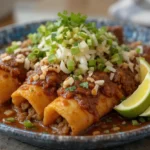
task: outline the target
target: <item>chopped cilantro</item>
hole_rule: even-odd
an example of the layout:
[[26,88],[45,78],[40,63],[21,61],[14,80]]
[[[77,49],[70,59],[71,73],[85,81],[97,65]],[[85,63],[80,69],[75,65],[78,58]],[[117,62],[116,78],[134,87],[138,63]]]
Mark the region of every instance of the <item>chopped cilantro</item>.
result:
[[74,92],[72,91],[76,90],[76,86],[72,86],[70,87],[69,87],[64,90],[69,91]]
[[89,85],[88,86],[88,82],[83,82],[79,85],[82,87],[88,89]]

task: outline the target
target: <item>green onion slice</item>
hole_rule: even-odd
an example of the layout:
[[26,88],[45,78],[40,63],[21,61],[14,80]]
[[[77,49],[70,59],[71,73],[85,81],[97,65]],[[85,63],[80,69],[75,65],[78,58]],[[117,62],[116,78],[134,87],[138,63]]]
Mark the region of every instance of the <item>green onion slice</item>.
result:
[[73,60],[69,60],[67,63],[67,67],[69,71],[74,71],[75,67],[75,62]]
[[5,119],[6,121],[11,123],[15,122],[15,118],[14,117],[10,117]]
[[33,123],[32,124],[30,120],[25,120],[23,123],[26,128],[31,128],[35,127]]

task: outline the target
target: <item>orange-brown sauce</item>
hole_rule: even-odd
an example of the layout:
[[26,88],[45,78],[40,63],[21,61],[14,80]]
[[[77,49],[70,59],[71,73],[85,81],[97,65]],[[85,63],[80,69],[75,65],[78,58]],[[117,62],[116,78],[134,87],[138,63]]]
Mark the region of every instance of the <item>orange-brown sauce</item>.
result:
[[[99,135],[112,133],[121,132],[127,131],[139,128],[148,124],[150,124],[150,118],[144,118],[145,122],[142,121],[141,123],[140,118],[135,119],[140,123],[137,125],[132,125],[132,121],[131,119],[127,119],[121,116],[117,113],[114,111],[112,111],[104,117],[100,119],[101,120],[97,123],[88,128],[88,129],[81,134],[82,135]],[[16,113],[15,113],[10,117],[15,117],[15,122],[11,123],[4,123],[6,124],[13,127],[19,128],[25,130],[30,130],[30,131],[43,133],[52,134],[52,132],[50,128],[44,126],[41,121],[37,121],[32,123],[36,126],[30,129],[26,129],[28,128],[24,127],[23,123],[17,121]],[[5,118],[9,118],[3,113],[7,110],[13,109],[13,108],[12,104],[9,103],[2,106],[0,106],[0,123],[3,123],[3,119]]]

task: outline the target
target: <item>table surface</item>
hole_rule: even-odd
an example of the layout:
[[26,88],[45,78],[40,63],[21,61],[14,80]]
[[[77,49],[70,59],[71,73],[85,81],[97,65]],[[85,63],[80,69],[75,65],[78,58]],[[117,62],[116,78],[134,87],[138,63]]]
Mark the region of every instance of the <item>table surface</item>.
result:
[[[50,0],[38,0],[40,1],[30,0],[30,2],[31,3],[27,3],[28,0],[20,0],[15,4],[14,11],[8,15],[0,21],[0,27],[1,27],[12,24],[13,23],[21,23],[30,22],[34,20],[35,21],[43,19],[48,19],[56,16],[56,12],[64,10],[79,12],[83,13],[89,15],[87,16],[98,17],[100,13],[101,15],[106,17],[111,18],[107,10],[112,3],[116,1],[117,0],[92,0],[92,4],[90,0],[76,0],[76,3],[73,3],[73,0],[62,0],[60,5],[59,6],[57,5],[59,0],[54,0],[56,1]],[[40,148],[34,147],[16,140],[4,135],[0,135],[0,150],[41,150]],[[108,150],[121,150],[119,149],[126,150],[150,150],[150,137],[142,140],[121,146],[113,148],[105,149]],[[76,4],[77,6],[80,2],[80,7],[75,7]],[[53,5],[49,5],[52,3],[53,1]],[[57,9],[54,8],[57,7]],[[44,11],[47,10],[49,11]]]
[[0,27],[1,27],[14,23],[23,23],[36,21],[40,20],[44,20],[56,17],[58,12],[62,12],[62,11],[66,10],[69,12],[74,12],[78,13],[79,12],[83,14],[85,14],[90,17],[96,17],[103,16],[109,18],[111,18],[111,14],[110,16],[108,9],[111,5],[112,4],[118,0],[75,0],[77,1],[71,0],[37,0],[14,0],[12,0],[17,2],[15,4],[14,2],[14,7],[12,12],[7,16],[1,20],[0,21]]

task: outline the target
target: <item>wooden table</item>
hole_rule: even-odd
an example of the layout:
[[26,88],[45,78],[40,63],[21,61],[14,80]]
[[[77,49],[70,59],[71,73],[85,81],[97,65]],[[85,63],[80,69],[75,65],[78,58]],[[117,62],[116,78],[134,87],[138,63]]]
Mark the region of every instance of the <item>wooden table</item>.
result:
[[4,18],[1,19],[3,20],[0,20],[0,27],[1,27],[15,23],[14,22],[14,20],[13,13],[11,13]]
[[13,23],[22,23],[35,21],[52,18],[58,15],[56,14],[61,11],[66,10],[70,12],[79,12],[91,17],[97,17],[97,18],[102,16],[104,17],[111,18],[110,14],[108,13],[108,9],[111,4],[117,1],[117,0],[72,0],[17,0],[16,4],[14,4],[14,11],[10,14],[1,20],[0,21],[0,27],[1,27],[12,24]]

